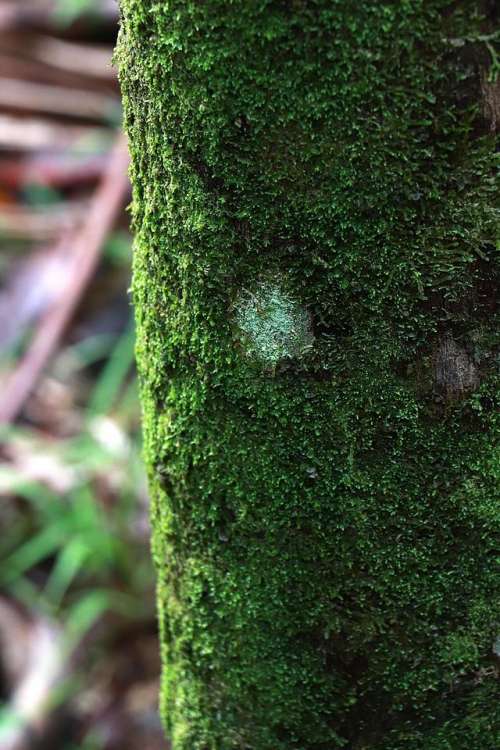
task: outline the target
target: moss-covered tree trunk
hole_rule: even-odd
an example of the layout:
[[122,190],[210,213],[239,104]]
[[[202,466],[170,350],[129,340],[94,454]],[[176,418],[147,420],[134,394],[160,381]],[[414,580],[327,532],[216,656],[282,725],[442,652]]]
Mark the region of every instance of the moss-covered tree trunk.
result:
[[164,667],[161,708],[176,750],[499,750],[500,724],[497,689],[500,619],[495,548],[498,541],[498,453],[495,438],[495,250],[498,234],[498,187],[494,170],[495,134],[500,97],[497,54],[498,22],[495,2],[436,0],[122,0],[123,23],[118,53],[132,155],[136,244],[134,291],[147,458],[153,499],[154,556],[159,576],[159,609]]

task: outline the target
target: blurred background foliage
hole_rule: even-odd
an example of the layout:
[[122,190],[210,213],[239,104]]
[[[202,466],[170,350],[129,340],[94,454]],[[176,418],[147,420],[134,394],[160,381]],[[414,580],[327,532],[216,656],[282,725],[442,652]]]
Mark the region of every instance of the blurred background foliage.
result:
[[[154,605],[154,579],[149,552],[148,500],[140,453],[140,415],[133,361],[134,329],[129,294],[131,247],[126,208],[129,198],[124,154],[116,156],[120,125],[119,94],[111,57],[119,21],[115,0],[0,0],[0,609],[0,749],[5,750],[121,750],[166,748],[157,716],[159,660]],[[105,211],[106,195],[117,204],[116,210]]]

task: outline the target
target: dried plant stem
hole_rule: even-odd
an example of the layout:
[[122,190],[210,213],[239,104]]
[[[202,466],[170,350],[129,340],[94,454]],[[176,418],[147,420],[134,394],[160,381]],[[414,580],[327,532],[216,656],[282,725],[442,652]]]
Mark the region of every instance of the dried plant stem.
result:
[[8,424],[15,420],[21,411],[25,401],[55,349],[82,295],[95,270],[99,257],[100,250],[122,207],[129,189],[128,172],[128,152],[124,136],[120,135],[110,156],[108,166],[90,204],[88,213],[82,225],[64,240],[73,259],[69,273],[68,283],[60,297],[39,322],[29,349],[3,390],[0,400],[0,424]]

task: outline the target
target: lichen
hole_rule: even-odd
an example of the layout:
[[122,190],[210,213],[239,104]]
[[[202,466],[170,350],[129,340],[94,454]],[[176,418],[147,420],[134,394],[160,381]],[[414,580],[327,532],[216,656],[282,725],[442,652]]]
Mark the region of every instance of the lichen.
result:
[[247,354],[255,357],[268,367],[273,369],[281,361],[288,359],[301,358],[312,348],[314,340],[311,317],[307,309],[296,300],[278,282],[260,281],[252,291],[244,290],[239,296],[235,305],[235,318],[242,340],[244,349]]

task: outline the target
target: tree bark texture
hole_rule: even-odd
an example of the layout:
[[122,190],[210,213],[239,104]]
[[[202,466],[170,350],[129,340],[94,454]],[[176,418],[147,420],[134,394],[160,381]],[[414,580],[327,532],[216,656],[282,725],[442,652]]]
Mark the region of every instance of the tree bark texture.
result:
[[122,0],[122,27],[117,51],[131,148],[136,242],[133,290],[138,322],[138,357],[144,414],[145,448],[152,495],[153,552],[157,570],[163,669],[161,708],[175,750],[497,750],[499,739],[498,664],[500,630],[498,552],[498,322],[495,305],[499,189],[495,171],[498,81],[498,6],[476,0],[364,0]]

